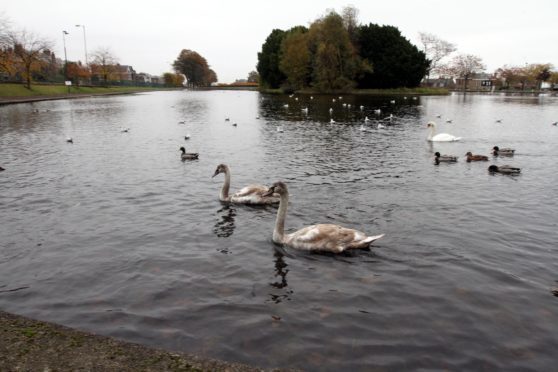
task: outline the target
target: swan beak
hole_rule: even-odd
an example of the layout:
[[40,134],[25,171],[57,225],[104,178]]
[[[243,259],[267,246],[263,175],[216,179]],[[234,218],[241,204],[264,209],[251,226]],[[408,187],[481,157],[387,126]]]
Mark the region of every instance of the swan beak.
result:
[[214,173],[212,177],[210,178],[213,178],[219,174],[220,173],[218,169],[214,172]]
[[274,193],[274,188],[273,187],[269,188],[264,194],[262,194],[263,197],[267,197],[273,195]]

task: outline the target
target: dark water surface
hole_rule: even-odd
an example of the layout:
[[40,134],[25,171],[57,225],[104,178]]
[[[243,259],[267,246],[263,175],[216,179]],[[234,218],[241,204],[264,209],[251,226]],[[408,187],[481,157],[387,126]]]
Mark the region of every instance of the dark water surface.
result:
[[[263,96],[255,92],[214,91],[210,92],[161,92],[136,95],[0,106],[0,165],[7,170],[0,173],[0,309],[149,345],[263,366],[297,367],[312,370],[404,370],[415,369],[548,371],[556,368],[558,341],[558,298],[551,293],[558,285],[558,128],[550,124],[558,119],[558,98],[542,97],[462,96],[408,98],[376,97],[347,97],[332,104],[330,97]],[[317,222],[336,223],[373,234],[386,233],[371,251],[356,251],[343,255],[309,254],[275,246],[271,240],[276,207],[223,206],[217,199],[224,176],[210,177],[221,161],[232,167],[232,191],[250,183],[287,182],[292,196],[286,226],[292,230]],[[490,164],[511,164],[522,168],[521,176],[488,175],[488,163],[465,163],[466,151],[488,155],[493,145],[516,148],[517,154],[513,159],[491,159]],[[437,120],[440,131],[463,137],[463,142],[430,145],[426,140],[428,120]],[[461,156],[457,164],[432,165],[435,151]],[[180,162],[179,146],[201,153],[198,161]],[[390,126],[378,130],[376,118],[382,118],[395,114]],[[334,107],[334,124],[329,123],[329,107]],[[372,120],[360,131],[365,115]],[[130,133],[120,133],[120,127],[130,127]],[[67,136],[73,137],[74,145],[64,142]],[[383,111],[378,117],[372,110],[381,107]]]

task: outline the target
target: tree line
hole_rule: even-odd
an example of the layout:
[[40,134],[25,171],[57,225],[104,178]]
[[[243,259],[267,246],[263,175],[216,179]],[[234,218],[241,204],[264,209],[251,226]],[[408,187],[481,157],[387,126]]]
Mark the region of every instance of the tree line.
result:
[[257,68],[262,86],[268,88],[282,88],[292,90],[311,88],[321,91],[348,90],[354,88],[382,88],[417,87],[429,69],[430,63],[425,54],[401,35],[400,31],[395,26],[381,26],[376,24],[360,25],[357,20],[358,10],[353,7],[345,7],[340,15],[333,10],[312,22],[309,27],[296,26],[286,31],[274,29],[266,39],[258,56]]

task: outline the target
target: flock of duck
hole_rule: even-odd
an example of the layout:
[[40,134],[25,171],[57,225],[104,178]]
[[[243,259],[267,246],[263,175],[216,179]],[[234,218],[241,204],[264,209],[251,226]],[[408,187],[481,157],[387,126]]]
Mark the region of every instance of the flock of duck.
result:
[[[453,142],[461,140],[461,137],[457,137],[450,134],[444,133],[436,134],[436,123],[431,121],[426,126],[431,130],[426,140],[433,142]],[[519,168],[508,165],[497,166],[495,165],[490,165],[487,170],[492,173],[513,174],[519,174],[521,170]],[[434,163],[437,165],[441,163],[456,163],[459,157],[452,155],[442,155],[438,152],[435,152]],[[498,146],[494,146],[492,150],[492,155],[496,157],[501,156],[511,157],[515,154],[515,149],[505,148],[500,149]],[[465,154],[467,162],[488,161],[488,157],[484,155],[476,155],[469,151]]]

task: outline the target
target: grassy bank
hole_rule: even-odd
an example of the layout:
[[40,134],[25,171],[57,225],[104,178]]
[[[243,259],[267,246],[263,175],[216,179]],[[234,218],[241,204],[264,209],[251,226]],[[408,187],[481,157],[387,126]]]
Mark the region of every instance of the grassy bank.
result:
[[[61,85],[32,85],[31,89],[27,89],[23,84],[0,84],[0,98],[19,97],[17,98],[26,97],[53,96],[68,95],[68,87]],[[146,91],[164,90],[173,88],[134,87],[78,87],[72,86],[70,89],[70,94],[105,94],[128,93]]]
[[[386,89],[354,89],[350,91],[339,91],[324,93],[309,89],[300,90],[295,92],[297,94],[312,94],[316,95],[321,94],[326,94],[371,95],[447,95],[450,93],[448,89],[442,88],[429,88],[419,87],[417,88],[408,88]],[[265,89],[261,88],[259,92],[271,94],[286,94],[282,89]]]

